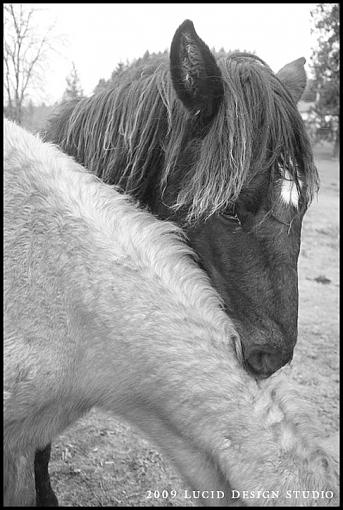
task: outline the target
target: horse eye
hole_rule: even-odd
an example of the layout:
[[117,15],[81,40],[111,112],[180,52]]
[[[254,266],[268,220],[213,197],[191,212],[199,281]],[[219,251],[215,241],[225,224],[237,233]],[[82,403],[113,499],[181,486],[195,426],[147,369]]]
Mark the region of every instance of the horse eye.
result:
[[233,205],[229,207],[225,210],[220,213],[222,217],[228,220],[234,221],[239,224],[241,223],[237,213],[236,205],[234,203]]

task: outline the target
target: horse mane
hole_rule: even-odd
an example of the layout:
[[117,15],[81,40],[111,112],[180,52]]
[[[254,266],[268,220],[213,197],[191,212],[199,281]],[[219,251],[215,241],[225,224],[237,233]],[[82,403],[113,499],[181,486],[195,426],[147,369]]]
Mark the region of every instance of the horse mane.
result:
[[[35,181],[35,199],[43,203],[46,211],[50,208],[64,213],[70,220],[63,225],[64,233],[70,227],[72,237],[76,231],[80,231],[80,238],[85,239],[89,236],[88,246],[93,246],[93,253],[97,242],[101,247],[100,254],[111,254],[110,259],[117,260],[121,255],[120,245],[125,248],[124,253],[131,255],[137,265],[154,273],[177,297],[181,306],[192,306],[193,311],[198,309],[202,318],[216,324],[225,331],[225,338],[231,338],[238,361],[242,363],[242,348],[239,337],[235,333],[231,320],[223,312],[223,300],[213,287],[207,274],[198,268],[198,254],[186,243],[186,236],[183,230],[173,222],[160,220],[146,210],[140,208],[132,196],[120,193],[117,186],[109,186],[91,172],[81,166],[51,143],[42,143],[40,136],[33,135],[11,121],[4,119],[4,153],[7,171],[14,170],[14,178],[11,173],[11,187],[15,186],[15,180],[21,181],[21,185],[17,187],[17,193],[21,193],[22,188],[30,189]],[[181,277],[175,280],[178,270]],[[119,238],[121,243],[112,243]]]
[[[194,157],[190,158],[189,167],[178,179],[179,191],[172,203],[168,203],[174,210],[186,210],[186,222],[197,222],[223,210],[236,201],[242,189],[261,171],[270,171],[270,179],[288,177],[296,182],[302,208],[306,209],[318,188],[318,175],[314,162],[310,143],[300,114],[289,93],[279,79],[261,59],[252,54],[234,52],[218,59],[224,83],[224,98],[217,114],[203,139],[194,141]],[[139,199],[143,197],[150,182],[158,180],[162,195],[177,168],[181,146],[187,134],[189,115],[181,104],[172,87],[167,56],[163,56],[154,64],[125,71],[109,90],[105,90],[89,98],[65,105],[51,121],[48,131],[50,139],[106,182],[116,184]],[[156,175],[159,166],[163,168],[160,175]]]

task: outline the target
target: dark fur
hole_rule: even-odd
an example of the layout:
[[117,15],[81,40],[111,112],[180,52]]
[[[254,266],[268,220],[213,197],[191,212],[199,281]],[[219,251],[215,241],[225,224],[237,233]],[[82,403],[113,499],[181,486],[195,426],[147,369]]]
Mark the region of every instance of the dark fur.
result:
[[[191,22],[187,20],[179,27],[172,42],[170,59],[162,57],[145,68],[129,68],[111,88],[92,97],[64,105],[51,121],[45,136],[106,182],[119,185],[162,219],[169,218],[184,226],[191,244],[199,255],[199,262],[212,278],[241,337],[247,367],[258,376],[266,377],[291,360],[297,337],[298,300],[297,261],[299,252],[302,218],[318,186],[318,176],[305,128],[295,103],[304,88],[303,59],[287,66],[277,75],[258,57],[245,53],[234,53],[218,60],[197,35]],[[280,195],[281,183],[286,171],[294,181],[299,194],[299,209],[283,204]]]
[[50,458],[51,450],[51,445],[49,445],[43,450],[39,451],[37,450],[35,457],[34,465],[35,475],[36,499],[36,507],[43,507],[58,506],[58,502],[56,497],[51,487],[49,475],[48,470],[48,466]]
[[[218,113],[210,126],[204,125],[205,135],[199,134],[198,118],[189,116],[176,95],[170,78],[168,59],[155,69],[149,68],[149,74],[127,72],[116,87],[80,101],[65,104],[51,121],[46,137],[62,146],[64,150],[107,182],[120,184],[125,191],[132,193],[143,202],[150,203],[146,193],[148,187],[158,187],[155,193],[166,188],[166,183],[176,175],[181,178],[178,193],[168,190],[168,204],[173,210],[184,209],[184,219],[199,220],[226,209],[230,203],[236,201],[244,187],[257,175],[269,171],[270,180],[279,176],[278,164],[287,169],[297,182],[297,170],[305,185],[302,190],[303,208],[307,206],[317,186],[317,174],[314,167],[311,148],[301,117],[289,93],[277,77],[257,56],[239,53],[230,55],[218,62],[225,90]],[[193,148],[188,150],[187,171],[182,150],[188,138],[192,138]],[[198,138],[194,140],[192,131],[196,131]]]

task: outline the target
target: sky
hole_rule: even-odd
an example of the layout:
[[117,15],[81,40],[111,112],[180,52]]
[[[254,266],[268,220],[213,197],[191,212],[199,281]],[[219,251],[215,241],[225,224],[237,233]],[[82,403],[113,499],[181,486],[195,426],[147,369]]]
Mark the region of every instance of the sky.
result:
[[70,72],[74,61],[85,94],[90,95],[101,78],[108,79],[119,62],[139,58],[147,49],[151,52],[169,49],[175,30],[187,18],[192,20],[198,34],[210,48],[230,50],[235,49],[253,51],[270,65],[275,72],[289,62],[303,56],[307,59],[306,70],[310,71],[309,64],[312,48],[316,46],[316,37],[311,32],[311,23],[310,10],[316,5],[307,3],[276,3],[260,4],[240,3],[159,3],[155,4],[143,3],[119,3],[99,4],[92,3],[60,4],[24,4],[36,8],[35,21],[37,33],[45,31],[50,25],[54,24],[53,51],[44,66],[41,91],[34,94],[33,98],[36,103],[44,100],[48,104],[60,100],[66,87],[66,77]]

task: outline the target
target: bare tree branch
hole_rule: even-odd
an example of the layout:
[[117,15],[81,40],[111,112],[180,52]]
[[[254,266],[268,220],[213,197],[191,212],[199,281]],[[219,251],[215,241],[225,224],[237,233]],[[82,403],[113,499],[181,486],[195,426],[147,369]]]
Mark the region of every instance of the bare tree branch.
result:
[[53,27],[51,25],[44,35],[40,37],[34,34],[33,27],[34,9],[25,9],[22,4],[4,4],[5,22],[5,31],[4,60],[5,78],[4,89],[6,93],[8,106],[12,117],[21,125],[23,104],[28,88],[33,86],[34,82],[37,77],[47,49],[50,49],[49,39],[51,31]]

